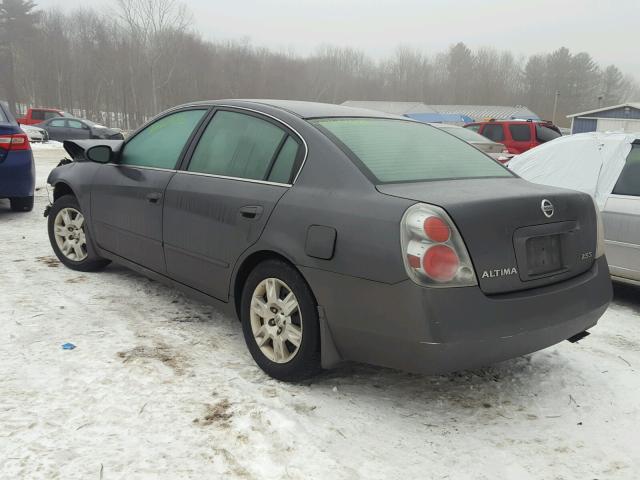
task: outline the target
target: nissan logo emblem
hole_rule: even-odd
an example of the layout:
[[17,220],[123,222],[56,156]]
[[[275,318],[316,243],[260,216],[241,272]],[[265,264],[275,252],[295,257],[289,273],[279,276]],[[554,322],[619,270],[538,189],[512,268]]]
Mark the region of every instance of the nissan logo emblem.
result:
[[543,199],[541,203],[541,209],[543,213],[547,218],[551,218],[554,214],[554,207],[552,203],[548,200],[547,199]]

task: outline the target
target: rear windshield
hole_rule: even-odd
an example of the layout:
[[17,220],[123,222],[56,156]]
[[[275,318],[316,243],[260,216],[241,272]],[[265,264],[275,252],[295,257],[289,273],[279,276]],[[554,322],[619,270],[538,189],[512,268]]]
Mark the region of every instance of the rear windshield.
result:
[[513,177],[509,171],[467,143],[434,127],[420,123],[400,120],[367,118],[328,118],[312,120],[314,124],[318,126],[332,139],[343,146],[360,162],[366,173],[378,183],[411,182],[445,179],[454,179],[492,177]]

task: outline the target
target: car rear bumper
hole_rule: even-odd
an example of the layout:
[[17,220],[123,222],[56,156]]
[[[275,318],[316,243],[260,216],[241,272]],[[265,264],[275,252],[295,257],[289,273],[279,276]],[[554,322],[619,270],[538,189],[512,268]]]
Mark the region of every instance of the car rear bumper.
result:
[[0,162],[0,198],[15,197],[28,197],[34,195],[35,181],[35,167],[33,159],[32,152],[30,151],[10,151],[4,161]]
[[420,287],[409,281],[388,285],[312,269],[301,268],[324,311],[337,352],[345,359],[423,373],[442,373],[486,365],[546,348],[594,326],[607,307],[612,297],[612,289],[605,257],[596,261],[590,270],[577,277],[549,286],[508,294],[487,296],[477,287],[436,289]]

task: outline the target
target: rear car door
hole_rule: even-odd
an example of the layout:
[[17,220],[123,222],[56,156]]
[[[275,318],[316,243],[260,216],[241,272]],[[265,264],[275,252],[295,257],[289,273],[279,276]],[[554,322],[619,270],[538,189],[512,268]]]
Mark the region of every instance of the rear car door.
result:
[[189,163],[171,179],[166,191],[163,227],[163,237],[168,276],[221,300],[228,300],[230,276],[235,263],[241,254],[257,241],[275,205],[291,185],[293,174],[302,160],[303,150],[300,140],[296,134],[274,119],[250,111],[229,108],[216,110],[191,152]]
[[606,204],[603,214],[605,233],[606,254],[612,275],[633,280],[640,281],[640,144],[636,143],[629,154],[624,168],[615,187]]
[[86,139],[91,138],[91,131],[89,126],[83,122],[76,120],[70,120],[66,120],[67,124],[67,139]]
[[64,118],[57,118],[49,121],[46,128],[49,134],[50,139],[60,141],[67,139],[67,129],[66,122]]
[[164,253],[162,246],[162,213],[165,190],[199,123],[206,116],[207,108],[193,108],[170,113],[156,120],[134,135],[124,146],[116,163],[102,165],[94,178],[91,195],[91,212],[95,238],[100,247],[161,274],[165,271]]

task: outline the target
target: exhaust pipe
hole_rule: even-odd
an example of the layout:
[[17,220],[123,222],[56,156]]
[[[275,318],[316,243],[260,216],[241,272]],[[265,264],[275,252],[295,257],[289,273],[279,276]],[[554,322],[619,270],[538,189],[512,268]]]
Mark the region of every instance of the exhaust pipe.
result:
[[567,341],[571,342],[572,343],[576,343],[583,339],[589,335],[591,333],[587,331],[583,331],[567,339]]

